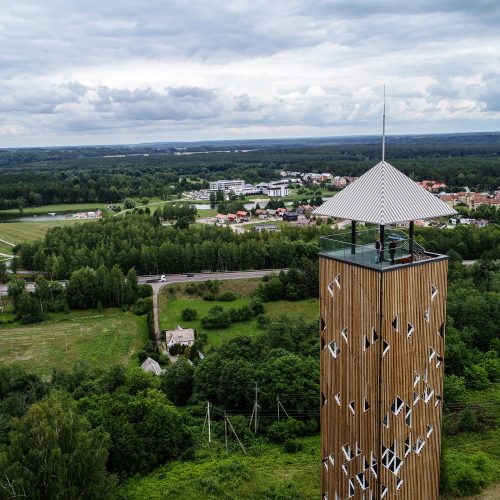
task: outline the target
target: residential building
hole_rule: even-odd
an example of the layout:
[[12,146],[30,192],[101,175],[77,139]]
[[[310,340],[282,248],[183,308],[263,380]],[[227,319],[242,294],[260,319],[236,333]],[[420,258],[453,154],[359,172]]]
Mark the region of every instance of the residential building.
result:
[[297,212],[287,212],[283,214],[283,221],[296,221],[298,220],[298,216]]
[[195,339],[195,334],[193,329],[184,329],[179,325],[173,330],[165,331],[165,337],[168,349],[169,348],[176,344],[182,346],[193,346]]
[[249,220],[248,213],[247,211],[237,211],[236,214],[236,218],[237,222],[245,222]]
[[[421,499],[438,499],[441,440],[441,424],[448,257],[426,251],[414,239],[414,221],[453,215],[455,211],[386,162],[382,161],[317,209],[314,214],[352,221],[350,233],[345,237],[334,235],[320,239],[320,321],[322,492],[323,499],[380,499],[384,498]],[[387,228],[401,221],[409,221],[409,233]],[[357,232],[358,221],[378,225],[377,229]]]

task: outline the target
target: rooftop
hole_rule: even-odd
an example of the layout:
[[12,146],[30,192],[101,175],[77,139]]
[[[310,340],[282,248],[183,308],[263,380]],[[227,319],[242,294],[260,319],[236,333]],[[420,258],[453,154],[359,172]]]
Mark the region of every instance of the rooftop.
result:
[[400,222],[454,215],[456,211],[427,191],[401,172],[385,161],[381,161],[358,179],[332,198],[312,212],[317,215],[321,215],[382,225],[394,224]]

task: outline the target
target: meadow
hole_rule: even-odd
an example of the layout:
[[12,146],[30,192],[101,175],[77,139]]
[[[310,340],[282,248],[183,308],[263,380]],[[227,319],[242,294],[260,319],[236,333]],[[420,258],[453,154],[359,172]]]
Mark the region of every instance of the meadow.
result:
[[[320,498],[320,436],[316,435],[295,440],[302,445],[303,449],[293,454],[284,452],[283,447],[258,440],[248,449],[246,455],[239,451],[232,435],[230,441],[230,454],[225,453],[222,441],[213,441],[210,449],[206,444],[197,450],[193,461],[172,461],[146,476],[131,478],[120,489],[118,495],[120,499],[127,500],[146,498],[153,500],[168,499],[194,500],[202,496],[208,499],[221,500],[288,499],[292,500]],[[498,431],[495,439],[473,434],[461,434],[453,439],[445,439],[445,460],[448,455],[460,453],[465,461],[479,450],[486,451],[489,458],[498,453]],[[497,500],[500,489],[498,485],[493,484],[480,494],[464,497],[471,500]],[[490,483],[499,473],[498,464],[488,458],[483,466]],[[451,500],[457,497],[442,496],[443,500]]]
[[[206,330],[201,325],[201,318],[207,314],[210,308],[219,305],[226,309],[237,308],[250,304],[251,297],[261,280],[230,280],[220,282],[220,292],[231,291],[239,297],[235,300],[230,302],[217,301],[206,301],[200,296],[189,295],[186,291],[187,285],[173,285],[165,287],[159,297],[160,325],[161,329],[168,330],[175,328],[179,324],[185,328],[193,328],[197,331],[206,331],[208,339],[205,348],[217,346],[226,341],[237,336],[254,336],[258,334],[258,326],[256,317],[247,321],[232,323],[229,327],[222,329]],[[319,311],[319,301],[315,298],[291,302],[284,300],[264,303],[265,314],[275,318],[285,315],[291,318],[313,321],[318,319]],[[187,308],[191,308],[197,311],[196,320],[188,321],[182,319],[182,311]]]
[[320,469],[319,465],[320,445],[319,436],[299,439],[304,449],[294,454],[284,453],[282,446],[260,443],[252,448],[247,456],[237,452],[227,454],[222,451],[222,443],[213,443],[212,449],[202,448],[193,461],[186,462],[174,461],[167,464],[145,477],[136,477],[126,482],[119,492],[119,498],[128,499],[148,498],[152,500],[169,499],[195,500],[201,497],[220,500],[233,499],[311,499],[320,498]]
[[[50,376],[53,368],[70,370],[77,362],[83,362],[88,365],[105,368],[114,363],[137,365],[137,359],[135,355],[143,346],[147,339],[146,319],[118,309],[107,309],[101,312],[92,310],[50,314],[48,320],[34,325],[22,325],[15,323],[0,326],[0,364],[18,364],[27,370],[44,377]],[[8,313],[3,313],[4,318],[13,316]]]

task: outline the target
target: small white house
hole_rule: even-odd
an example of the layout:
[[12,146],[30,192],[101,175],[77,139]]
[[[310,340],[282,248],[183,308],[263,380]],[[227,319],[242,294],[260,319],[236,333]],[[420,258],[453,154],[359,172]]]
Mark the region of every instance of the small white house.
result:
[[175,330],[165,331],[165,337],[168,349],[169,348],[176,344],[182,346],[192,346],[195,340],[195,336],[194,329],[185,329],[178,325]]

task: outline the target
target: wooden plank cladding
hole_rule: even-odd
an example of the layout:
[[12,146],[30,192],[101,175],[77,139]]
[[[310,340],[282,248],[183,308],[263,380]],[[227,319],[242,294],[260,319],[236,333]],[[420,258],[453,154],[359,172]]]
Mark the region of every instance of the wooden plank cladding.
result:
[[330,500],[350,498],[369,499],[389,498],[433,500],[438,498],[441,430],[441,404],[443,381],[444,331],[448,262],[443,257],[382,271],[349,263],[322,255],[320,259],[321,369],[321,401],[322,487],[323,497]]

